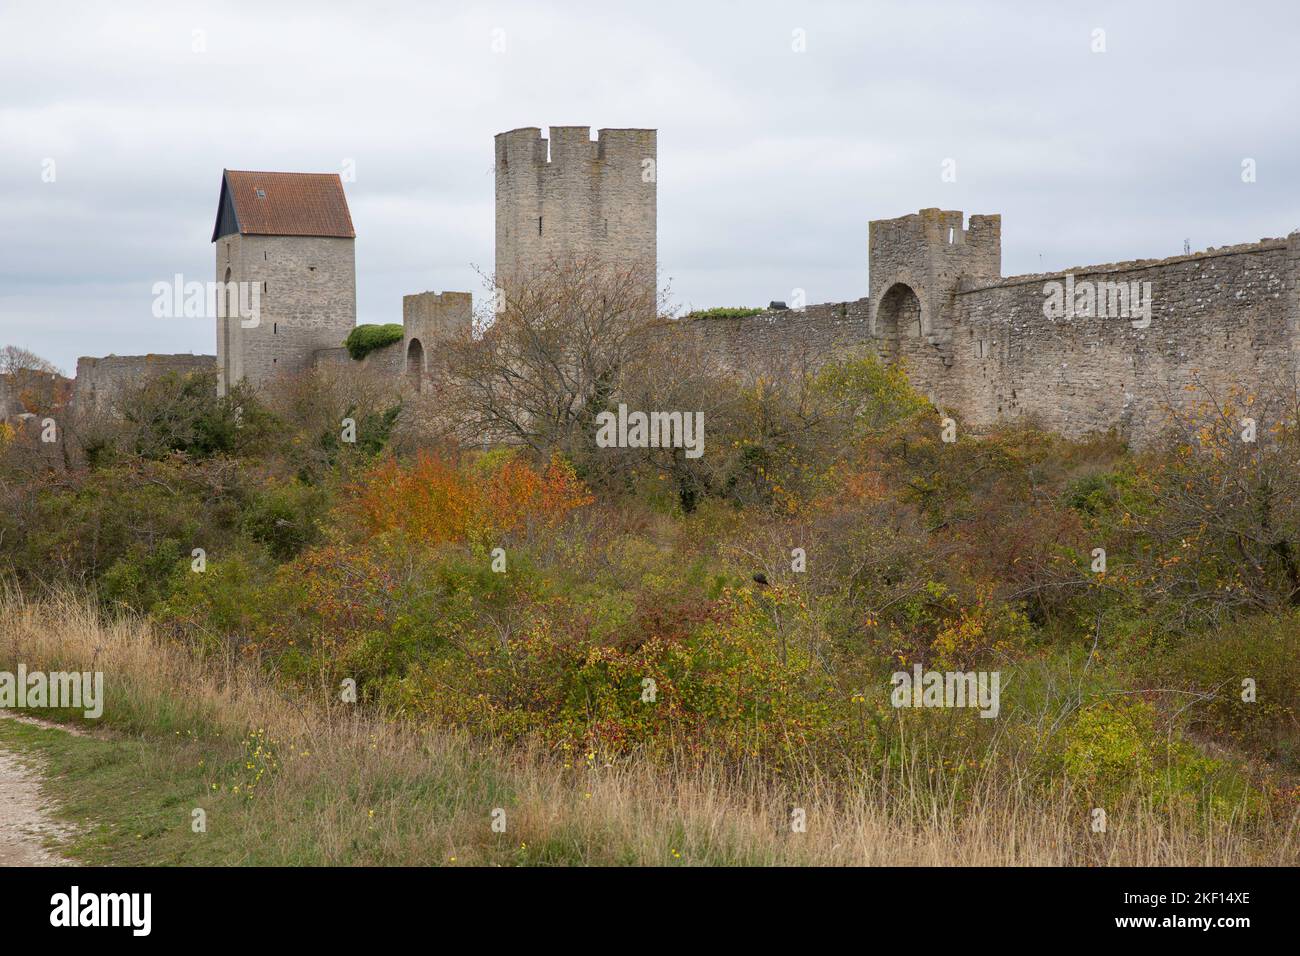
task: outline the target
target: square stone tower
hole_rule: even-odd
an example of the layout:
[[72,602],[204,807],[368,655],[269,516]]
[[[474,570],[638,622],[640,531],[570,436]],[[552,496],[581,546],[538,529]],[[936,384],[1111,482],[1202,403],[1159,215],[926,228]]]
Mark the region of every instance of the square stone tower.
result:
[[586,126],[550,127],[549,142],[538,128],[520,128],[495,136],[496,226],[496,282],[504,289],[552,260],[596,257],[616,267],[643,271],[653,291],[657,261],[657,131],[653,129],[600,129],[595,141]]
[[234,314],[216,316],[219,387],[222,393],[243,379],[258,387],[280,374],[299,372],[311,367],[315,350],[339,347],[356,324],[355,233],[339,175],[224,170],[214,237],[217,283],[249,283],[240,292],[250,300],[249,288],[256,286],[261,314],[253,321]]
[[972,215],[966,227],[962,211],[932,208],[891,220],[874,220],[869,223],[869,291],[872,333],[886,342],[886,352],[896,352],[907,339],[920,339],[941,348],[951,337],[955,295],[963,279],[998,279],[1001,271],[1001,220],[999,215]]

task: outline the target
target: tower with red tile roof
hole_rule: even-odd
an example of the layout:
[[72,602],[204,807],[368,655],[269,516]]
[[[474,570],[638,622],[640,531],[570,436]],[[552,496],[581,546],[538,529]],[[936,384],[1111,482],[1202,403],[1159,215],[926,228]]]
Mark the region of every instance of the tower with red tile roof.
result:
[[242,379],[257,387],[282,374],[300,372],[312,366],[316,350],[339,347],[356,324],[355,233],[339,174],[224,170],[213,237],[217,280],[224,292],[224,306],[216,320],[219,387],[223,393]]

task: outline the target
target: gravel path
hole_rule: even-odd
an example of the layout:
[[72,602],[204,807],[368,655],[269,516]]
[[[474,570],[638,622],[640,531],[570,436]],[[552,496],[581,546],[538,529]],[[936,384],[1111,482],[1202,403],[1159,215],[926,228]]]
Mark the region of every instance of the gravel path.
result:
[[[55,821],[46,809],[46,801],[40,791],[40,777],[27,756],[21,757],[0,748],[0,866],[44,866],[59,865],[65,862],[62,858],[46,849],[44,845],[45,838],[66,836],[67,829]],[[0,713],[0,719],[22,719],[26,722],[33,722],[7,713]]]

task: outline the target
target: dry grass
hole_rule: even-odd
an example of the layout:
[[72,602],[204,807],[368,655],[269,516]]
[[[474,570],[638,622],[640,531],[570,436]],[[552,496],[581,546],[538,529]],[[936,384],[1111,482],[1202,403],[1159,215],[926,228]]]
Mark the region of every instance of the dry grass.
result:
[[[157,830],[125,851],[118,836],[73,851],[92,861],[311,865],[315,864],[966,865],[1208,865],[1293,864],[1300,855],[1296,819],[1246,824],[1164,814],[1139,799],[1108,809],[1108,833],[1092,834],[1087,816],[1065,790],[1044,803],[1025,779],[986,776],[964,810],[934,787],[913,786],[924,766],[849,786],[813,774],[801,782],[774,783],[760,768],[666,767],[632,759],[603,767],[579,753],[570,766],[539,749],[505,749],[459,736],[429,733],[385,722],[342,704],[290,701],[250,667],[233,660],[202,660],[163,640],[140,619],[101,624],[93,607],[74,595],[33,602],[11,595],[0,601],[0,668],[103,670],[108,692],[102,724],[119,743],[116,755],[142,793],[130,807],[118,808],[109,794],[88,795],[83,823],[100,815],[156,816]],[[50,784],[65,804],[76,804],[74,787],[94,784],[96,761],[86,761],[85,776]],[[189,828],[190,799],[209,813],[209,833],[198,837]],[[806,812],[807,832],[792,832],[791,813],[797,807]],[[493,809],[505,810],[506,833],[492,832]],[[169,789],[170,797],[149,803],[150,792]],[[102,745],[77,739],[70,747]]]

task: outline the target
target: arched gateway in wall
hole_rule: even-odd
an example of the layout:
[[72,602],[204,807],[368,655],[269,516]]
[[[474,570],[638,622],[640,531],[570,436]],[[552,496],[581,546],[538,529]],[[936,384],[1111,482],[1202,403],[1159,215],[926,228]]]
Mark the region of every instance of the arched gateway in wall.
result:
[[405,370],[408,382],[414,390],[418,392],[422,390],[425,368],[424,350],[422,344],[418,338],[412,338],[409,343],[407,349]]
[[898,361],[903,340],[919,338],[922,331],[922,309],[920,300],[912,287],[902,282],[895,282],[885,291],[876,307],[876,318],[875,331],[882,356],[887,361]]

